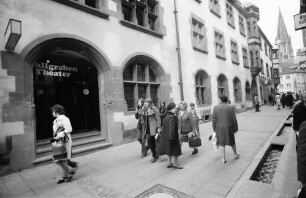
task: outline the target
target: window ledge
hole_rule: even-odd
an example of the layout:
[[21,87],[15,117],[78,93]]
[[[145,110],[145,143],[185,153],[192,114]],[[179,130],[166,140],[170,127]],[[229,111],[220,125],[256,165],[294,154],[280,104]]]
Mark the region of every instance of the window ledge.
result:
[[208,54],[208,51],[207,50],[201,49],[197,47],[193,46],[193,49],[196,51],[206,54]]
[[159,32],[153,31],[144,27],[137,25],[131,22],[124,20],[119,21],[121,22],[121,24],[127,27],[131,28],[135,30],[137,30],[150,35],[160,38],[163,38],[164,36],[165,35]]
[[246,65],[244,65],[244,68],[249,69],[250,67]]
[[240,62],[239,62],[232,60],[232,63],[238,65],[239,67]]
[[219,18],[221,18],[221,14],[220,14],[215,11],[211,9],[210,10],[213,14]]
[[228,25],[234,29],[235,29],[235,26],[229,22],[227,22]]
[[226,59],[227,58],[219,55],[216,55],[216,57],[225,61]]
[[68,6],[85,12],[101,18],[108,19],[109,17],[109,11],[108,9],[100,10],[84,5],[81,4],[77,2],[75,2],[71,0],[51,0]]

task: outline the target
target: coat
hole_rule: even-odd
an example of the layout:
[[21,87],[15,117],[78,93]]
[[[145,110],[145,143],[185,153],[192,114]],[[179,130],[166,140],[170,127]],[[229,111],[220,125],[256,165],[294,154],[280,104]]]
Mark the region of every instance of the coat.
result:
[[194,119],[192,113],[188,111],[184,111],[182,115],[181,116],[181,112],[178,112],[178,127],[179,133],[184,134],[191,132],[196,129],[195,128]]
[[306,121],[304,121],[301,125],[300,127],[299,134],[297,142],[297,161],[298,177],[298,181],[300,181],[302,183],[306,183]]
[[163,120],[162,129],[161,142],[160,147],[156,148],[159,155],[165,154],[169,156],[177,156],[181,155],[181,148],[179,139],[178,124],[178,120],[177,116],[172,113],[168,112],[165,116]]
[[301,102],[295,106],[293,113],[293,128],[295,131],[299,131],[300,126],[303,121],[306,121],[306,107],[303,101]]
[[65,132],[68,137],[68,142],[65,143],[65,145],[67,153],[67,159],[71,160],[72,145],[72,141],[70,133],[72,132],[72,127],[69,118],[64,115],[60,115],[54,120],[53,125],[53,133],[55,134],[59,127],[65,128],[64,129],[64,133],[58,133],[58,135],[54,138],[57,139],[63,137]]
[[145,134],[150,134],[151,136],[155,136],[157,132],[157,129],[161,127],[161,121],[160,116],[156,108],[150,108],[146,110],[144,110],[142,111],[142,115],[144,126],[143,126]]
[[234,133],[238,131],[238,125],[235,112],[235,108],[233,106],[226,103],[222,103],[214,107],[212,117],[213,129],[216,133],[218,144],[222,146],[228,145],[231,146],[235,145],[235,140]]

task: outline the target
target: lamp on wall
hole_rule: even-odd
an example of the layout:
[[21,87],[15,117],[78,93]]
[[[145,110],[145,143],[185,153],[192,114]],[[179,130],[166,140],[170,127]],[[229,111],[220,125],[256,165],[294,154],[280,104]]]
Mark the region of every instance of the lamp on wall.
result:
[[21,24],[22,22],[18,20],[13,19],[9,19],[9,21],[4,35],[5,41],[5,48],[8,50],[14,50],[22,34],[22,28]]

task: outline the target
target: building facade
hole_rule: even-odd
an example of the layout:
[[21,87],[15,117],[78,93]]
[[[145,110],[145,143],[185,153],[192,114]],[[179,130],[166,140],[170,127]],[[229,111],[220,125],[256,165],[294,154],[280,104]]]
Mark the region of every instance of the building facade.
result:
[[260,95],[260,79],[258,75],[261,69],[260,56],[259,29],[257,25],[259,18],[259,9],[252,5],[243,6],[237,1],[215,0],[207,1],[185,0],[174,1],[138,0],[46,0],[18,1],[2,0],[0,4],[1,15],[0,22],[0,35],[4,35],[10,18],[22,21],[22,35],[15,49],[6,49],[5,39],[0,39],[0,151],[1,159],[7,159],[10,169],[19,170],[52,159],[47,141],[52,135],[52,117],[50,111],[52,105],[59,103],[64,106],[73,126],[76,140],[83,137],[89,141],[75,141],[75,154],[105,146],[121,144],[125,138],[134,135],[136,124],[134,113],[137,98],[151,98],[156,106],[163,100],[167,103],[171,101],[178,102],[183,99],[187,102],[195,102],[204,120],[210,120],[211,108],[219,102],[218,96],[225,93],[240,112],[252,107],[252,100],[256,94]]
[[279,84],[278,88],[280,93],[286,93],[288,92],[300,94],[306,91],[306,71],[298,71],[298,70],[296,71],[284,72],[280,74],[280,78],[281,84]]

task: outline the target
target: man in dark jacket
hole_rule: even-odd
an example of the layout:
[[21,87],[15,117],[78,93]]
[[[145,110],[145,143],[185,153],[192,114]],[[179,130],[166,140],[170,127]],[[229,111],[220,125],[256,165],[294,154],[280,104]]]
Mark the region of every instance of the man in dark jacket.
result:
[[299,196],[298,196],[299,198],[301,197],[305,198],[306,196],[306,190],[305,192],[306,186],[306,121],[305,121],[301,123],[298,137],[297,146],[297,163],[298,179],[301,183],[301,187]]

